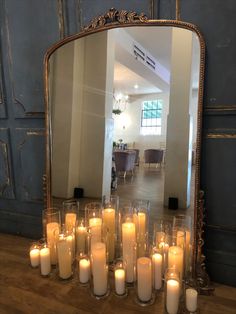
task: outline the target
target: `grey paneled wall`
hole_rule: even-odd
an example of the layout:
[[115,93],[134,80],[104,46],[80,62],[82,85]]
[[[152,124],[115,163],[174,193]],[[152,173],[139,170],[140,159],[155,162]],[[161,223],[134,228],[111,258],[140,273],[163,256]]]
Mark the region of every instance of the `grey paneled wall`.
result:
[[[175,0],[106,0],[102,1],[92,0],[0,0],[1,25],[0,60],[0,182],[0,230],[38,237],[40,230],[40,213],[43,207],[42,198],[42,177],[44,170],[44,140],[43,133],[44,123],[43,114],[44,110],[43,97],[43,54],[51,44],[66,36],[78,32],[82,26],[86,25],[92,17],[103,13],[112,7],[145,12],[149,16],[157,18],[175,19]],[[206,41],[207,52],[204,103],[202,166],[201,184],[206,196],[206,244],[205,248],[208,269],[213,279],[236,285],[235,271],[236,249],[236,228],[235,223],[236,201],[235,195],[236,185],[236,87],[236,18],[236,0],[180,0],[181,8],[181,19],[196,24],[202,32]]]

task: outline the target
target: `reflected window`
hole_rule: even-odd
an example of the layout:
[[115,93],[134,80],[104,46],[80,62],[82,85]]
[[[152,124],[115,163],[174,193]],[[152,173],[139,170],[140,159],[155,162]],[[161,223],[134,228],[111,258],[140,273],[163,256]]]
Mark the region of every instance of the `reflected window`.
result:
[[145,101],[142,103],[141,124],[141,134],[144,135],[161,135],[162,116],[163,100],[159,99],[155,99],[157,100],[151,100]]

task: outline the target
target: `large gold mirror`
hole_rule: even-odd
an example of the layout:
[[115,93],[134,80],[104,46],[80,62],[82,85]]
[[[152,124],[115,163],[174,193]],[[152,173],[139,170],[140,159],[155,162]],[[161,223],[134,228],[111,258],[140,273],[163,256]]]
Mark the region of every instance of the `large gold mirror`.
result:
[[[200,164],[201,122],[205,48],[202,36],[195,26],[185,22],[166,20],[147,20],[145,16],[123,11],[110,10],[107,14],[98,18],[80,33],[63,40],[48,50],[45,59],[45,82],[47,149],[46,164],[47,202],[48,206],[73,197],[75,188],[83,188],[85,199],[101,199],[103,195],[116,194],[125,198],[149,199],[151,203],[151,217],[185,213],[193,218],[193,270],[201,259],[201,225],[202,209],[200,197]],[[117,162],[119,153],[124,152],[130,155],[135,152],[135,167],[129,172],[121,171]],[[115,186],[113,181],[112,170],[115,171]]]

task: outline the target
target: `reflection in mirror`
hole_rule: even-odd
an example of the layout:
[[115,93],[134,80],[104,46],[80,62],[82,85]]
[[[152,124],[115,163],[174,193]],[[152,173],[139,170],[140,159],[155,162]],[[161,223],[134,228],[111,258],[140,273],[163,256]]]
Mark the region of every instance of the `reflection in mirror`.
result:
[[147,27],[133,26],[104,31],[80,38],[66,44],[55,51],[50,58],[50,69],[49,108],[52,126],[52,198],[61,200],[72,198],[76,187],[83,188],[85,198],[100,198],[104,195],[117,194],[122,198],[150,200],[151,208],[159,213],[169,213],[168,208],[177,208],[192,215],[194,207],[195,175],[196,141],[198,129],[198,94],[200,63],[200,44],[196,34],[186,29],[167,26],[155,26]]

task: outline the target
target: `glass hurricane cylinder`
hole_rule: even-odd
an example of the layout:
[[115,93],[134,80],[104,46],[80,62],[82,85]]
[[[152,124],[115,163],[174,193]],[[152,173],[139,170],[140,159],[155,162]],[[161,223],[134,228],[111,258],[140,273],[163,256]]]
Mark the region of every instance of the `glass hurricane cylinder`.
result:
[[91,282],[90,280],[91,288],[91,292],[94,297],[98,299],[104,298],[109,295],[108,273],[108,266],[107,259],[106,244],[102,242],[95,242],[91,247]]
[[91,244],[98,242],[101,242],[102,232],[102,204],[98,202],[92,202],[85,205],[85,214],[86,226],[89,227],[91,236]]
[[164,294],[165,309],[166,313],[171,314],[177,314],[179,309],[180,289],[180,279],[178,271],[174,268],[168,268],[166,271],[165,275]]
[[133,200],[134,216],[134,220],[136,231],[137,252],[137,257],[141,257],[146,255],[147,252],[148,236],[149,214],[149,211],[150,205],[149,201],[141,200],[135,200],[134,202]]
[[57,261],[57,254],[56,247],[59,236],[59,235],[61,228],[61,217],[60,212],[58,208],[48,208],[43,211],[43,222],[45,226],[44,228],[46,232],[46,240],[48,245],[50,249],[51,263],[52,265],[56,265]]
[[62,224],[64,224],[65,228],[65,230],[70,232],[75,230],[76,224],[78,218],[79,212],[79,202],[74,200],[67,200],[63,202],[62,219]]
[[136,301],[139,305],[144,306],[150,305],[154,303],[153,283],[152,274],[153,276],[152,269],[152,262],[151,258],[147,257],[140,257],[137,259],[136,270],[136,280],[135,284],[136,288]]
[[134,270],[135,269],[137,252],[136,253],[137,248],[136,243],[136,225],[134,219],[134,213],[132,210],[128,209],[122,218],[121,228],[121,232],[122,236],[121,235],[122,242],[121,247],[122,245],[122,254],[123,258],[126,263],[126,282],[129,284],[133,284],[135,279],[135,275]]
[[178,230],[176,231],[180,234],[185,231],[185,277],[188,278],[191,276],[192,264],[192,228],[191,217],[186,215],[175,215],[173,221],[173,229]]
[[108,245],[108,250],[109,262],[111,263],[114,261],[115,257],[115,253],[117,234],[117,229],[118,215],[119,201],[119,197],[115,195],[108,196],[110,197],[104,196],[103,198],[103,202],[102,217],[104,226],[108,229],[108,237],[107,241]]
[[57,243],[58,264],[58,275],[60,279],[66,280],[71,278],[73,273],[72,270],[72,243],[71,239],[68,239],[68,235],[65,233],[63,233],[59,235],[59,239]]
[[78,256],[88,253],[87,242],[87,235],[88,237],[87,227],[85,226],[85,222],[83,218],[77,221],[76,232],[76,255]]
[[163,269],[163,264],[164,260],[163,255],[163,250],[155,247],[153,247],[151,252],[152,266],[153,282],[153,286],[155,290],[160,290],[162,289]]
[[119,297],[122,297],[127,296],[127,291],[125,279],[126,265],[125,261],[122,259],[118,259],[115,261],[114,270],[114,283],[115,295]]
[[79,281],[81,285],[86,285],[88,284],[90,279],[91,265],[89,256],[87,255],[80,254],[78,257],[78,273]]

